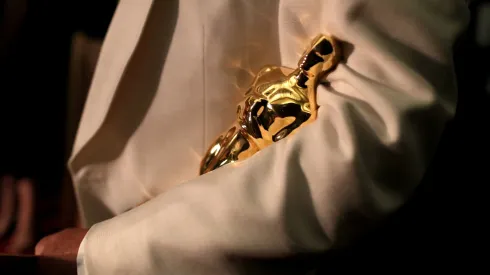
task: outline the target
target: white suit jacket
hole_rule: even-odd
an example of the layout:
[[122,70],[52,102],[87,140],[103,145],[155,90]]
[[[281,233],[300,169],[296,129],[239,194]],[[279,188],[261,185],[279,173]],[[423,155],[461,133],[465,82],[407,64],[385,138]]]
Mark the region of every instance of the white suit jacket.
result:
[[[80,272],[89,275],[136,274],[175,274],[182,275],[243,274],[247,263],[236,264],[232,259],[282,257],[304,252],[318,252],[346,244],[377,221],[401,206],[416,187],[433,155],[446,122],[453,116],[457,97],[452,64],[452,46],[459,33],[464,29],[468,16],[464,0],[176,0],[121,0],[104,43],[83,115],[70,164],[84,224],[91,227],[79,250]],[[318,89],[319,118],[292,137],[279,142],[241,163],[224,167],[203,176],[198,176],[200,160],[210,142],[234,120],[235,108],[255,73],[264,65],[271,64],[294,67],[311,38],[320,33],[331,33],[343,42],[344,60]]]

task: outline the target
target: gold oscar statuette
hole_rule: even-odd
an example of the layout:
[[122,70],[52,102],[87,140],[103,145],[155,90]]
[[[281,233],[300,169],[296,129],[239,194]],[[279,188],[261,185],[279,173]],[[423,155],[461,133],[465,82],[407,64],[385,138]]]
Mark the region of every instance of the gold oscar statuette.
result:
[[296,133],[302,127],[316,119],[318,107],[316,100],[316,90],[319,82],[329,72],[333,70],[338,63],[341,55],[338,43],[333,37],[326,35],[317,35],[301,58],[296,69],[274,66],[266,66],[262,68],[255,78],[250,88],[246,92],[244,100],[237,105],[236,120],[227,131],[223,133],[212,143],[201,162],[200,171],[201,175],[228,164],[244,160],[271,144]]

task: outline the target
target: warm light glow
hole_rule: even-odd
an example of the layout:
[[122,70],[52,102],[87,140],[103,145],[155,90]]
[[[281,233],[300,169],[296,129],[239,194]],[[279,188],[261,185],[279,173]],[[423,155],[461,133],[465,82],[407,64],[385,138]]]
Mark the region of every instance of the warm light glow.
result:
[[221,150],[221,145],[219,144],[215,144],[217,145],[213,146],[210,152],[211,154],[215,154],[215,153],[219,152],[220,148]]

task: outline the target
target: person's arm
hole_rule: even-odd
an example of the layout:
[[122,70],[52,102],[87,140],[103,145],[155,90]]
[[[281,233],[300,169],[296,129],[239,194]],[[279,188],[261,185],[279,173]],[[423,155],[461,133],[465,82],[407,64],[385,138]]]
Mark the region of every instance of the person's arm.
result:
[[[318,88],[319,113],[317,121],[301,130],[295,135],[269,147],[242,163],[227,166],[183,184],[122,215],[95,225],[88,232],[80,249],[81,272],[87,275],[138,274],[241,274],[252,269],[252,262],[244,259],[287,257],[303,252],[320,252],[349,243],[360,233],[402,205],[420,181],[430,161],[446,122],[453,116],[457,98],[452,63],[452,46],[457,36],[464,28],[468,18],[463,0],[332,0],[319,2],[318,9],[323,8],[323,22],[316,22],[345,42],[344,49],[347,53],[345,60],[329,77],[330,86],[324,85]],[[248,274],[277,274],[259,267]]]

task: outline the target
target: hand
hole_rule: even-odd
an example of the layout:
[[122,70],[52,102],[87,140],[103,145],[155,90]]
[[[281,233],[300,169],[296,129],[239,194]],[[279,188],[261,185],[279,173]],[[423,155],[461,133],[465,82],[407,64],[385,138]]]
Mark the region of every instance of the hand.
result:
[[33,231],[34,223],[34,189],[32,181],[27,179],[17,180],[10,176],[5,176],[0,179],[0,239],[1,243],[7,243],[6,252],[16,254],[26,252],[32,248],[34,244],[34,235]]
[[63,260],[76,262],[76,259],[80,245],[85,236],[88,231],[87,229],[75,228],[67,229],[46,237],[41,240],[35,247],[35,255],[49,257],[57,259],[63,259]]

